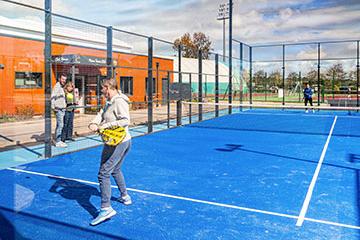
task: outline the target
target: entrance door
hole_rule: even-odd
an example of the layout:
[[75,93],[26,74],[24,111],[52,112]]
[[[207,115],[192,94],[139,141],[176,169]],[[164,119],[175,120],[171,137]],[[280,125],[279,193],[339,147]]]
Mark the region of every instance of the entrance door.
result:
[[88,105],[90,105],[96,108],[97,105],[100,105],[100,95],[101,97],[100,90],[100,86],[101,76],[99,75],[96,75],[92,76],[88,76],[87,81],[85,85],[86,103]]
[[[78,97],[78,106],[83,107],[85,106],[85,76],[77,75],[75,77],[75,91],[77,91],[79,96]],[[79,112],[82,113],[84,113],[84,108],[79,108]]]

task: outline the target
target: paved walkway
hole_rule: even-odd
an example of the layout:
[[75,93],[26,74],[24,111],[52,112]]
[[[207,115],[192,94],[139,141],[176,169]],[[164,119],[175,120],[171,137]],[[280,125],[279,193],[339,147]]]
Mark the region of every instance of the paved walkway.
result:
[[[33,119],[25,121],[9,122],[0,124],[0,152],[18,146],[30,146],[41,143],[44,143],[45,122],[44,118],[34,117]],[[89,114],[75,114],[74,125],[74,136],[77,137],[86,136],[92,133],[88,130],[88,123],[96,116]],[[147,125],[147,109],[139,109],[130,111],[132,126]],[[153,120],[159,122],[167,122],[167,106],[161,106],[159,107],[155,107],[153,111]],[[170,119],[176,119],[176,112],[175,105],[171,104],[171,112]],[[54,116],[52,119],[52,132],[55,132],[56,121]]]

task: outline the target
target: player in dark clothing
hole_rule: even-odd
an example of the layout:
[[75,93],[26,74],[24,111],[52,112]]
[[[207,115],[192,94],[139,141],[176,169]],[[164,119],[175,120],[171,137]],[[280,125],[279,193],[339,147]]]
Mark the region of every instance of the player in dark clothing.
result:
[[[305,106],[307,106],[308,102],[309,102],[312,107],[313,105],[312,98],[313,90],[308,83],[307,85],[306,83],[306,87],[303,92],[304,96]],[[306,112],[307,114],[308,110],[306,107]],[[314,112],[314,108],[312,111]]]

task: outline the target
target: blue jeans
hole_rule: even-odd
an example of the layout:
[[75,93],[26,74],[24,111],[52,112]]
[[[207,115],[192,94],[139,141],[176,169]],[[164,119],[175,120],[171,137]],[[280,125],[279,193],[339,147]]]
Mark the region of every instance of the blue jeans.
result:
[[121,166],[123,162],[125,157],[129,151],[131,147],[131,140],[126,141],[120,144],[115,147],[109,146],[105,144],[102,152],[100,170],[99,168],[98,178],[100,187],[101,197],[101,208],[110,207],[111,191],[111,186],[110,175],[112,175],[120,191],[122,196],[126,195],[127,193],[125,182],[123,174],[121,170]]
[[61,139],[63,142],[68,139],[71,139],[73,134],[73,125],[74,115],[74,111],[65,111],[64,124],[62,132]]
[[57,110],[56,113],[56,122],[55,137],[55,141],[57,142],[61,141],[62,129],[63,131],[64,123],[65,109],[63,110]]

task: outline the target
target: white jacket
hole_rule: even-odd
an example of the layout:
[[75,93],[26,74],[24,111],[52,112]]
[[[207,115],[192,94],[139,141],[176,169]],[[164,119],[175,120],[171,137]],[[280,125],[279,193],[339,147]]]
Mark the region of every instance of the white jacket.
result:
[[114,126],[119,126],[124,127],[126,131],[126,135],[123,141],[127,141],[131,139],[131,135],[130,135],[128,127],[130,124],[129,102],[129,98],[125,95],[118,91],[118,94],[114,96],[111,100],[107,102],[103,109],[100,110],[100,111],[91,123],[97,124],[102,128],[108,128]]

